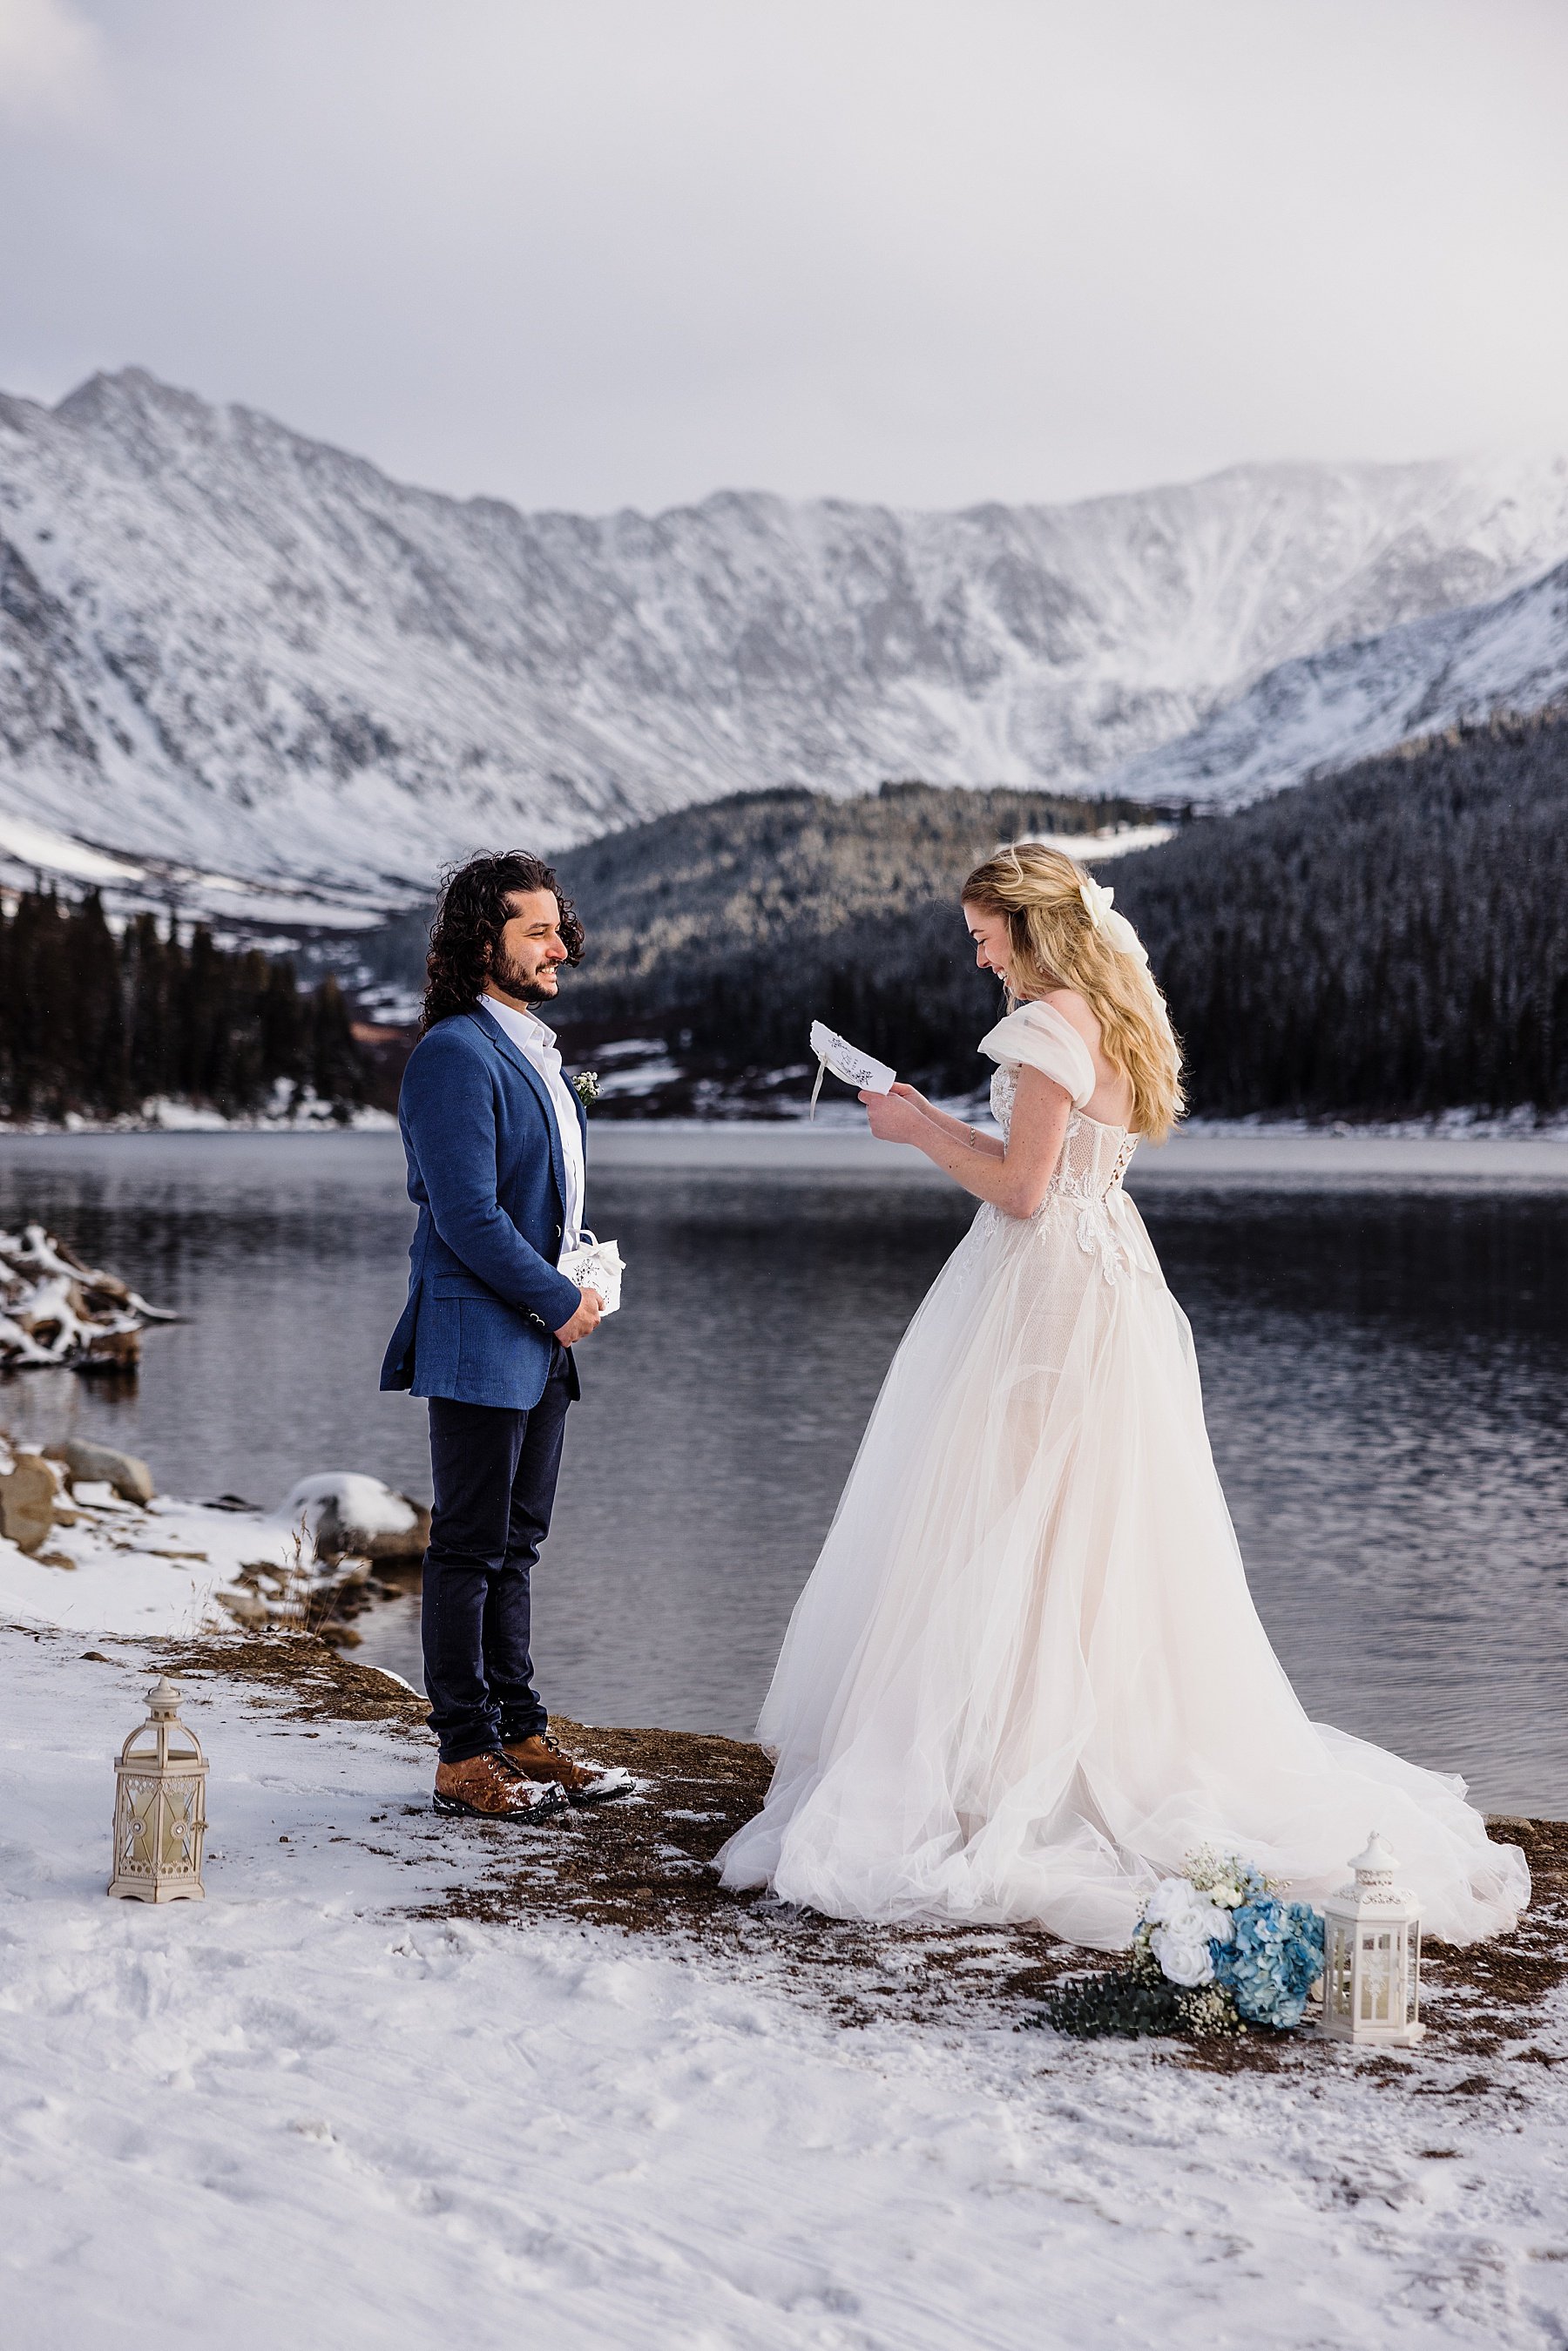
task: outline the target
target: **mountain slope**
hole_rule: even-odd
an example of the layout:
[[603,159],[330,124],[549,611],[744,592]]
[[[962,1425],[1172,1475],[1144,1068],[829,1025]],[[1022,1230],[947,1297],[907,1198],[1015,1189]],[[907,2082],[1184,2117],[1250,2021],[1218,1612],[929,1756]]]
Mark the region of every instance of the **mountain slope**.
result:
[[841,794],[898,774],[1078,791],[1120,763],[1184,734],[1282,661],[1508,591],[1568,551],[1568,464],[1553,460],[1369,467],[1243,466],[1197,484],[1072,505],[927,514],[728,492],[657,517],[525,515],[491,499],[459,501],[393,483],[371,465],[240,407],[215,407],[134,370],[93,379],[54,409],[0,398],[0,849],[7,819],[145,863],[393,900],[423,888],[442,858],[523,833],[547,847],[732,790],[800,782]]
[[1122,793],[1135,798],[1234,806],[1388,751],[1406,742],[1505,712],[1519,715],[1541,711],[1568,696],[1568,562],[1494,602],[1401,627],[1278,667],[1190,735],[1126,764],[1106,780]]
[[1185,1042],[1197,1108],[1222,1113],[1270,1110],[1376,1115],[1471,1107],[1568,1109],[1568,715],[1545,713],[1451,731],[1182,831],[1166,845],[1128,860],[1117,872],[1117,904],[1139,927]]

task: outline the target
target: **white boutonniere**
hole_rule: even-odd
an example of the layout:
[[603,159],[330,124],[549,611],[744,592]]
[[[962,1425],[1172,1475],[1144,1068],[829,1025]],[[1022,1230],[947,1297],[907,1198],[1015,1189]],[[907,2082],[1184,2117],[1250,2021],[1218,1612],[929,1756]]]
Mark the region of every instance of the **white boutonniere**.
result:
[[573,1077],[570,1082],[585,1112],[592,1110],[599,1098],[601,1090],[599,1075],[595,1071],[582,1071]]

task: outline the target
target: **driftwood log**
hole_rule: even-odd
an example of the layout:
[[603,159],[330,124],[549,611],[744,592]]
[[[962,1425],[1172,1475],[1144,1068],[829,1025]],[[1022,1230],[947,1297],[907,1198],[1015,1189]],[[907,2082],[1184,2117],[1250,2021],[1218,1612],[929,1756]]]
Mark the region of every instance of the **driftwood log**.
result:
[[86,1373],[133,1373],[139,1364],[141,1330],[145,1322],[176,1321],[175,1315],[151,1306],[117,1276],[91,1267],[38,1224],[28,1224],[20,1234],[0,1231],[0,1368],[68,1367]]

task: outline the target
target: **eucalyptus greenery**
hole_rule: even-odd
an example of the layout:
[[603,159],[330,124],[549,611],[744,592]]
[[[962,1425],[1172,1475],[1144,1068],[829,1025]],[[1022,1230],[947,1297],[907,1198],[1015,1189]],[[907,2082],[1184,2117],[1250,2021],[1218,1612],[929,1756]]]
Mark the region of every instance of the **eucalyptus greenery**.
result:
[[1086,1977],[1070,1979],[1051,1990],[1030,2025],[1051,2028],[1074,2038],[1166,2036],[1200,2038],[1239,2033],[1242,2024],[1230,1992],[1214,1984],[1184,1988],[1167,1980],[1146,1943],[1135,1949],[1124,1967]]

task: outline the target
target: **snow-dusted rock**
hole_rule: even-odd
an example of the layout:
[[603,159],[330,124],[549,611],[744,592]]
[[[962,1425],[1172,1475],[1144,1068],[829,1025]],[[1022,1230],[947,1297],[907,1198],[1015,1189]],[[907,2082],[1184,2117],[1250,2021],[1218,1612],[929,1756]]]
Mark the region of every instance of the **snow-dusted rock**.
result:
[[853,791],[890,776],[1078,787],[1190,730],[1281,663],[1509,592],[1568,554],[1568,465],[1554,459],[1357,466],[1248,465],[1192,484],[1051,507],[988,505],[948,515],[729,492],[657,516],[536,514],[415,490],[246,408],[214,406],[134,370],[90,380],[54,409],[0,396],[0,855],[88,878],[158,883],[152,862],[267,886],[279,916],[300,888],[321,903],[423,892],[441,861],[482,842],[563,843],[689,801],[793,780]]
[[319,1560],[329,1561],[350,1555],[373,1560],[416,1559],[423,1555],[429,1537],[430,1513],[424,1506],[390,1489],[383,1482],[362,1473],[331,1471],[314,1474],[297,1483],[277,1514],[293,1526],[303,1524]]
[[148,1463],[127,1453],[74,1437],[44,1448],[47,1458],[60,1462],[73,1489],[79,1483],[102,1483],[126,1501],[145,1505],[152,1500],[157,1490]]
[[253,1588],[241,1585],[221,1590],[217,1594],[219,1604],[234,1620],[247,1630],[259,1630],[267,1625],[272,1613],[267,1601]]
[[53,1530],[57,1489],[52,1473],[37,1455],[24,1452],[16,1457],[13,1466],[0,1473],[0,1533],[26,1555],[37,1552]]

